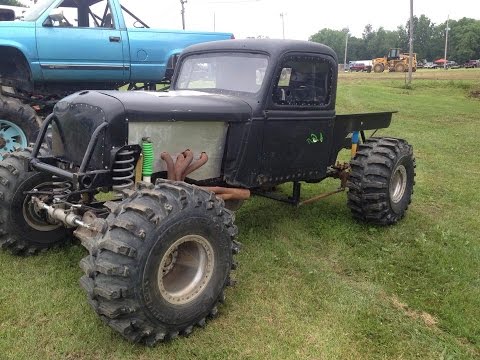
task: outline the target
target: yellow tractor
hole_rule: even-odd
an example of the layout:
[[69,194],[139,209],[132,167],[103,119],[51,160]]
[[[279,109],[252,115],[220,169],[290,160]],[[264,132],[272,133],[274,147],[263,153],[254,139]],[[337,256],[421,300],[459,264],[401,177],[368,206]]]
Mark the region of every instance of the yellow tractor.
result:
[[[392,72],[403,72],[408,71],[409,63],[409,53],[402,53],[400,48],[393,48],[395,49],[390,49],[388,53],[385,57],[372,59],[372,63],[374,72],[379,73],[385,70]],[[413,57],[412,71],[416,71],[417,64],[416,55],[414,52]]]

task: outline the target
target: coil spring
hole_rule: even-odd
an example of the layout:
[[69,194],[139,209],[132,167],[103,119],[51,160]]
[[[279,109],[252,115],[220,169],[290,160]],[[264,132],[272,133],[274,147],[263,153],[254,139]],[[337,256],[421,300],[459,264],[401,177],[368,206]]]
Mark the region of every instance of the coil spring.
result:
[[112,187],[114,191],[120,191],[127,188],[133,187],[134,183],[134,170],[135,166],[134,163],[135,159],[133,150],[122,150],[117,153],[115,161],[113,165],[113,178],[112,176],[113,183]]
[[62,195],[63,196],[68,195],[68,193],[70,193],[72,187],[72,183],[68,181],[61,181],[61,178],[57,177],[58,176],[53,176],[52,180],[52,185],[53,189],[52,191],[54,196],[58,195]]

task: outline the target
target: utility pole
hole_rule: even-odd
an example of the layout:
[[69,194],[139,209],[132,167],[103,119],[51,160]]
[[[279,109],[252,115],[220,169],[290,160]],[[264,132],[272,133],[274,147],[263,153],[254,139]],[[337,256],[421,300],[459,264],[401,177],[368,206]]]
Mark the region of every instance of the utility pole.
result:
[[182,19],[182,27],[184,31],[185,29],[185,8],[184,4],[187,3],[187,0],[180,0],[181,5],[182,9],[181,11]]
[[447,53],[448,43],[449,27],[449,16],[448,14],[447,21],[446,30],[445,43],[444,60],[444,68],[446,71],[447,67]]
[[284,12],[280,13],[280,16],[282,20],[282,29],[283,39],[285,39],[285,32],[284,21],[284,17],[286,14],[287,13],[282,13]]
[[413,33],[414,29],[413,24],[413,0],[410,0],[410,12],[409,33],[409,59],[408,80],[408,86],[411,86],[412,81],[413,55]]
[[347,69],[347,54],[348,44],[349,34],[349,30],[347,27],[346,32],[346,38],[345,47],[344,64],[344,70],[346,73]]

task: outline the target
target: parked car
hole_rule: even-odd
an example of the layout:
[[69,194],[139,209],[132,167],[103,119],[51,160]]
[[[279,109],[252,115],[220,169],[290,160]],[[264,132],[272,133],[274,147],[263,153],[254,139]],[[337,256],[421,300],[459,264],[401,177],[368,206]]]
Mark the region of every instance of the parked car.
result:
[[452,69],[457,69],[461,67],[459,64],[454,61],[447,61],[447,68]]
[[352,65],[351,63],[349,70],[352,71],[358,72],[362,71],[366,71],[367,66],[366,68],[365,64],[361,63],[353,63]]
[[424,68],[427,69],[435,69],[439,67],[436,63],[431,62],[427,62],[424,64]]
[[468,60],[463,66],[466,68],[476,68],[480,67],[480,60]]

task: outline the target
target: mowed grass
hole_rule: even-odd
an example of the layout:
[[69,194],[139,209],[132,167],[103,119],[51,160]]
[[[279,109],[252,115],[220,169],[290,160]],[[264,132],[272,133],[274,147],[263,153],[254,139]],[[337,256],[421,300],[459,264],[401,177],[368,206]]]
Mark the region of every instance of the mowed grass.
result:
[[[251,200],[236,214],[243,250],[237,257],[240,266],[235,272],[236,286],[228,290],[226,304],[221,307],[219,317],[209,323],[205,329],[198,329],[190,336],[151,348],[129,344],[102,323],[88,306],[78,283],[81,272],[77,263],[87,252],[79,245],[48,252],[32,258],[19,258],[0,252],[0,359],[357,359],[472,359],[480,357],[480,189],[479,131],[480,127],[480,100],[469,96],[471,90],[480,88],[480,70],[425,70],[416,72],[412,90],[403,89],[404,74],[339,74],[338,113],[398,110],[391,127],[377,134],[406,138],[414,147],[418,164],[414,199],[406,217],[399,225],[385,228],[361,224],[351,218],[344,193],[298,209],[258,197]],[[329,180],[319,185],[305,185],[304,198],[335,188],[338,183]],[[280,190],[286,192],[291,188],[285,184]]]

